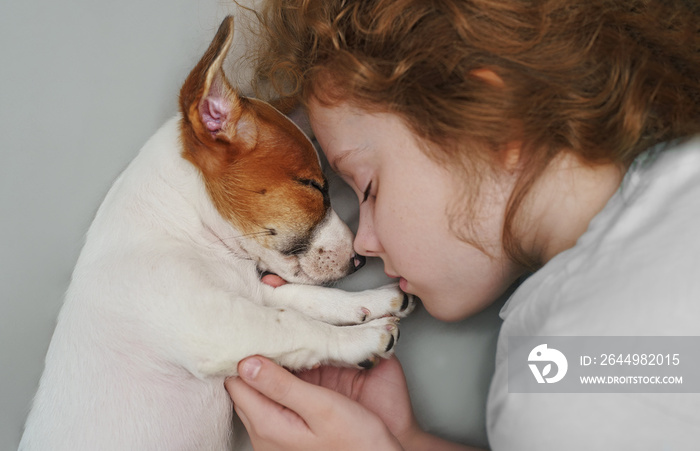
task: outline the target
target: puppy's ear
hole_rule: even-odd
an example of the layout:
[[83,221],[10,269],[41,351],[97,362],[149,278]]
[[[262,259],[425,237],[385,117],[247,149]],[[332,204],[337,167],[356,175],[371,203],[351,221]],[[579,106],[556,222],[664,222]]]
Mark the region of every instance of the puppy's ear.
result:
[[233,17],[228,16],[222,23],[209,47],[202,58],[189,75],[180,92],[180,106],[183,117],[183,131],[194,133],[201,142],[211,144],[218,142],[224,144],[232,144],[236,148],[244,149],[254,147],[257,136],[255,119],[247,113],[244,105],[245,101],[229,83],[222,69],[223,62],[230,48],[234,35]]

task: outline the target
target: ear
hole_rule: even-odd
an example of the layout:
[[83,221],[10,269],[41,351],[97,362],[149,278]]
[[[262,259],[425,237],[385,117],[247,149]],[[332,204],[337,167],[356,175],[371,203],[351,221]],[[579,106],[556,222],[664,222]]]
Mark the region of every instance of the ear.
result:
[[493,70],[488,68],[478,68],[480,69],[475,69],[470,72],[470,75],[480,79],[490,85],[496,87],[504,87],[504,83],[502,78]]
[[205,54],[189,75],[180,92],[180,106],[185,122],[184,127],[190,127],[199,140],[205,143],[217,141],[240,144],[246,147],[256,139],[254,120],[244,113],[244,100],[234,88],[232,88],[225,76],[222,65],[232,43],[234,31],[233,16],[228,16],[223,21]]
[[512,174],[520,169],[521,159],[522,141],[514,140],[505,144],[504,148],[500,150],[498,158],[501,167]]

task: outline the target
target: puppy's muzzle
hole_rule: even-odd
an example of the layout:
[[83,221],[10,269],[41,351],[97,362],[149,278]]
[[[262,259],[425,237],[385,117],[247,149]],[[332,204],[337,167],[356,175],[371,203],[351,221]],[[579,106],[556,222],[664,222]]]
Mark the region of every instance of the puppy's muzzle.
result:
[[[366,257],[359,254],[355,254],[351,260],[349,265],[350,269],[348,275],[353,273],[359,270],[366,265]],[[258,272],[261,279],[267,275],[276,275],[273,271],[263,270],[265,271],[259,269]]]

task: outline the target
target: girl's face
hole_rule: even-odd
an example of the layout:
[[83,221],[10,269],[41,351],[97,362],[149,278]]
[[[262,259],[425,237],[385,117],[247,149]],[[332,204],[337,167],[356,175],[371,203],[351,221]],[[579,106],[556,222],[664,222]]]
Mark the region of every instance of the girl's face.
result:
[[449,321],[462,319],[486,307],[504,291],[520,273],[515,264],[505,257],[500,240],[505,208],[510,189],[505,182],[489,182],[480,187],[477,208],[479,219],[475,226],[479,242],[490,255],[456,237],[450,229],[449,209],[461,201],[455,198],[465,191],[450,172],[426,156],[415,136],[398,116],[386,113],[369,113],[343,103],[328,107],[312,100],[309,110],[311,124],[317,138],[332,167],[356,192],[360,202],[359,229],[354,243],[356,252],[363,255],[380,257],[384,261],[386,275],[400,278],[401,289],[421,298],[426,309],[436,318]]

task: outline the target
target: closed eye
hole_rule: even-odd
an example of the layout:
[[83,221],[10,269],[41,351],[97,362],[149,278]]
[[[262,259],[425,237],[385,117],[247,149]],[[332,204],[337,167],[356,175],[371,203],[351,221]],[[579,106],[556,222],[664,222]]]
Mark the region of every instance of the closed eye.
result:
[[324,193],[324,186],[322,185],[318,182],[314,180],[308,179],[297,179],[297,182],[312,187],[316,189],[322,193]]
[[317,190],[323,195],[324,205],[328,208],[330,205],[330,201],[328,183],[324,180],[322,184],[315,180],[309,179],[295,179],[299,183],[308,186]]
[[363,194],[363,198],[362,203],[364,203],[369,198],[371,190],[372,184],[371,182],[370,182],[365,190]]

